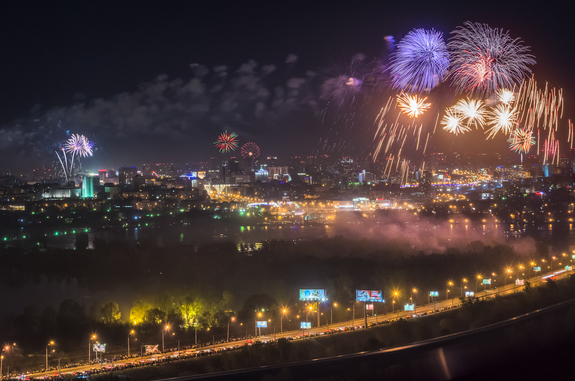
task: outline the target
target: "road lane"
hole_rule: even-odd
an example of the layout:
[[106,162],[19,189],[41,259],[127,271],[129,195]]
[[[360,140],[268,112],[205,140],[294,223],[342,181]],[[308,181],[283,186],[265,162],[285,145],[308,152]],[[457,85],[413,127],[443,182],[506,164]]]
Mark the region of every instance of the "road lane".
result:
[[[357,329],[364,325],[365,319],[363,315],[354,320],[350,320],[322,326],[306,330],[287,331],[282,333],[268,334],[246,340],[240,340],[227,343],[221,343],[198,348],[179,350],[180,356],[190,353],[193,354],[208,351],[216,352],[224,348],[239,347],[244,345],[249,341],[251,342],[259,340],[265,342],[277,339],[284,338],[305,339],[307,336],[321,334],[330,329],[337,330],[354,327]],[[452,308],[456,308],[461,305],[461,301],[459,297],[454,298],[421,305],[416,307],[416,311],[399,311],[382,315],[368,317],[367,321],[369,325],[386,320],[396,320],[400,318],[405,318],[415,313],[419,315],[423,313],[432,314],[448,311]],[[514,284],[508,284],[503,286],[478,292],[475,296],[480,299],[483,300],[522,291],[525,286],[517,286]],[[137,364],[141,362],[153,361],[153,359],[160,360],[172,356],[174,352],[163,352],[165,353],[152,354],[141,357],[127,359],[101,364],[102,367],[115,366],[132,363]],[[70,373],[80,373],[96,369],[101,369],[99,364],[93,365],[86,365],[70,368],[61,368],[61,374]],[[53,371],[34,373],[27,376],[34,378],[41,378],[57,374],[57,371]],[[540,285],[541,277],[554,273],[551,272],[544,275],[532,277],[526,280],[534,287]],[[571,272],[566,272],[558,276],[559,279],[569,276]],[[433,312],[434,308],[440,312]]]

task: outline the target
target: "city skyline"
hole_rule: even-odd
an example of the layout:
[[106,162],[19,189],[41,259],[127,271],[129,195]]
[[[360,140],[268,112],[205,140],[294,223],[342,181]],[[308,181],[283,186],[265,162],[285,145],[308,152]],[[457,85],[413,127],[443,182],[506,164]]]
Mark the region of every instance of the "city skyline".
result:
[[[395,36],[396,43],[413,28],[435,28],[447,39],[454,28],[469,19],[509,30],[512,37],[520,37],[538,59],[534,70],[540,83],[549,82],[551,86],[561,87],[570,82],[571,72],[564,70],[572,52],[559,49],[565,37],[561,30],[565,24],[556,20],[544,21],[554,28],[526,28],[532,21],[546,18],[514,5],[499,6],[497,15],[486,7],[445,6],[449,14],[428,15],[436,6],[424,5],[408,10],[398,6],[383,5],[372,8],[365,5],[350,14],[344,6],[317,2],[304,8],[298,4],[282,15],[265,6],[255,12],[239,9],[246,21],[218,13],[211,5],[195,8],[183,3],[173,3],[161,9],[172,22],[150,37],[149,26],[157,21],[155,3],[142,3],[134,20],[124,18],[133,9],[128,5],[78,5],[61,8],[38,4],[30,9],[8,1],[5,14],[16,16],[2,24],[7,28],[26,14],[23,25],[39,21],[29,29],[39,28],[46,14],[70,19],[47,32],[47,45],[43,45],[35,34],[19,37],[32,56],[36,54],[52,64],[46,70],[39,68],[31,76],[30,63],[22,64],[19,46],[7,45],[7,56],[15,59],[4,63],[5,69],[24,81],[25,86],[16,86],[13,77],[5,78],[5,87],[14,91],[1,102],[0,123],[2,170],[21,171],[48,165],[55,145],[73,133],[83,133],[95,142],[95,156],[85,161],[93,167],[104,168],[147,162],[187,162],[218,155],[212,144],[219,133],[227,130],[238,133],[241,144],[252,141],[259,145],[264,156],[284,156],[324,154],[365,157],[374,151],[371,139],[378,110],[385,104],[386,97],[367,103],[365,115],[353,123],[358,128],[323,117],[331,112],[321,92],[322,82],[345,71],[345,66],[360,53],[368,60],[381,58],[387,48],[384,36]],[[430,150],[459,152],[473,149],[503,151],[506,147],[505,139],[499,135],[493,143],[477,143],[482,131],[473,131],[471,137],[453,139],[446,132],[438,131],[436,141],[431,143]],[[134,33],[149,37],[163,53],[159,56]],[[76,62],[75,51],[91,57],[89,66],[70,64]],[[250,22],[254,27],[230,37],[228,28],[240,28],[243,22]],[[273,95],[274,103],[261,108],[256,97]],[[92,12],[110,21],[110,28],[104,29],[93,16]],[[227,75],[226,89],[218,89],[217,79]],[[55,66],[55,61],[69,59],[70,65]],[[561,12],[544,8],[541,12],[561,16]],[[184,50],[185,39],[186,33],[194,37]],[[505,11],[514,14],[516,18],[498,16]],[[570,108],[568,100],[564,111],[568,117]],[[299,22],[301,11],[309,17]],[[186,22],[186,14],[197,22]],[[222,20],[226,20],[228,27],[220,27]],[[189,97],[202,97],[190,103]],[[571,89],[565,88],[566,100]],[[261,43],[270,49],[259,49]],[[381,20],[375,22],[379,10]]]

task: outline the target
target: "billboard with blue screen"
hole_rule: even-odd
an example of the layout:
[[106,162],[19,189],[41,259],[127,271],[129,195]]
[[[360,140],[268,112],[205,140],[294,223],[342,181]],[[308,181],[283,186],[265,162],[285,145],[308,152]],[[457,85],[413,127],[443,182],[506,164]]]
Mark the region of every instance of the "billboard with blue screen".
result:
[[407,311],[414,311],[414,305],[412,304],[405,304],[404,306],[404,310]]
[[257,321],[257,327],[262,328],[267,328],[267,321]]
[[491,279],[483,279],[483,283],[484,285],[491,284]]
[[312,301],[325,301],[326,299],[325,294],[325,290],[321,289],[300,289],[299,292],[299,299],[301,300]]
[[311,329],[311,322],[301,322],[300,325],[301,329]]
[[437,297],[439,296],[439,292],[437,291],[430,291],[429,296],[433,297]]
[[106,352],[106,344],[96,343],[97,344],[93,344],[93,351],[96,352],[102,352],[102,353]]
[[381,290],[356,290],[356,301],[371,302],[380,302],[384,303],[385,301],[383,299]]

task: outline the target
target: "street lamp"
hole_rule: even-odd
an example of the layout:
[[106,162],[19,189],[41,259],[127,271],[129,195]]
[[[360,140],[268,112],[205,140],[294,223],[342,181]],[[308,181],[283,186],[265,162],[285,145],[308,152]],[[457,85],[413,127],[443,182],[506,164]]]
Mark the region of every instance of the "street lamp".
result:
[[285,307],[282,311],[282,313],[280,317],[280,334],[283,333],[283,316],[287,313],[287,309]]
[[554,255],[551,260],[551,271],[553,271],[553,261],[557,259]]
[[235,317],[231,317],[229,321],[228,322],[227,337],[227,342],[229,342],[229,338],[230,326],[230,321],[233,322],[235,321]]
[[55,345],[54,341],[51,341],[47,344],[46,349],[46,366],[45,368],[47,372],[48,370],[48,347],[51,346]]
[[257,312],[254,325],[255,327],[255,332],[254,336],[258,337],[257,332],[257,318],[262,316],[262,313],[261,312]]
[[414,315],[416,312],[416,308],[415,304],[417,304],[413,302],[413,296],[414,292],[416,294],[418,289],[414,288],[413,287],[410,299],[410,303],[414,306]]
[[[465,278],[462,279],[461,290],[461,297],[464,297],[463,288],[464,288],[464,284],[468,282],[469,281]],[[465,284],[465,288],[467,289],[467,287]]]
[[164,336],[165,332],[169,330],[170,328],[169,324],[168,326],[167,324],[162,331],[162,352],[164,352]]
[[507,276],[511,276],[511,269],[509,268],[507,268],[506,271],[508,275],[505,276],[504,285],[505,287],[506,283]]
[[130,335],[135,334],[135,331],[133,330],[132,329],[129,333],[127,341],[128,345],[128,357],[130,357]]
[[88,351],[89,355],[89,365],[91,362],[91,341],[96,339],[96,335],[94,333],[89,339]]
[[[337,309],[337,302],[335,303],[333,303],[330,310],[331,318],[330,316],[331,322],[329,323],[333,325],[333,307],[336,307]],[[329,327],[328,328],[329,330]]]

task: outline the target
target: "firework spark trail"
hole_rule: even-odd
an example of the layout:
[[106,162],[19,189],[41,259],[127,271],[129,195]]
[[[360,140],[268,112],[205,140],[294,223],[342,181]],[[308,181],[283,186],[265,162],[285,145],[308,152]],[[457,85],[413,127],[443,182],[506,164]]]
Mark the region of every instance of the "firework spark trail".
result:
[[[67,183],[68,181],[68,176],[67,165],[65,165],[57,151],[55,151],[56,154],[60,162],[63,169],[66,180]],[[64,158],[66,157],[64,149],[62,149]]]
[[427,146],[428,144],[430,134],[428,132],[427,136],[426,141],[423,152],[423,155],[425,155]]
[[417,136],[416,150],[416,152],[419,148],[421,133],[423,125],[421,125],[419,129],[418,138]]

